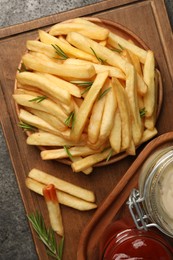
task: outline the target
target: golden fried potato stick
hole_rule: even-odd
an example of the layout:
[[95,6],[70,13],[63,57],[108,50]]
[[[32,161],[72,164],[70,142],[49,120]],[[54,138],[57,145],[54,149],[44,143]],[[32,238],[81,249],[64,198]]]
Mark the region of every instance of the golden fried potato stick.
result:
[[49,32],[50,35],[65,35],[69,33],[70,32],[77,32],[92,39],[97,40],[104,40],[108,37],[109,31],[108,29],[101,27],[98,26],[96,27],[85,24],[69,23],[60,23],[51,27],[50,31]]
[[102,119],[104,109],[105,101],[105,95],[104,97],[98,100],[94,104],[92,110],[88,127],[88,142],[94,144],[98,141]]
[[27,111],[23,109],[20,109],[19,114],[19,119],[23,122],[28,124],[37,128],[48,132],[59,136],[63,136],[62,132],[53,127],[48,123],[42,119],[37,116],[34,115]]
[[114,85],[112,85],[111,82],[109,86],[110,88],[106,95],[105,104],[102,119],[100,129],[99,140],[103,143],[107,140],[111,132],[113,125],[114,121],[114,117],[117,106],[117,104],[116,93],[114,89]]
[[115,112],[114,118],[113,125],[109,138],[110,144],[113,150],[117,153],[119,153],[121,150],[121,138],[122,140],[121,134],[122,130],[121,127],[122,127],[121,123],[121,119],[118,107]]
[[23,63],[24,63],[27,68],[32,69],[39,72],[49,73],[55,75],[62,77],[71,77],[81,79],[88,79],[92,78],[95,74],[95,70],[93,66],[89,64],[87,65],[79,65],[81,66],[74,65],[62,64],[58,64],[54,62],[49,62],[44,60],[37,57],[36,56],[33,60],[33,56],[31,54],[27,53],[22,58]]
[[33,179],[46,185],[50,183],[53,183],[56,188],[57,189],[61,191],[65,192],[71,195],[84,200],[86,201],[93,202],[95,201],[95,196],[93,192],[91,191],[78,186],[63,180],[47,173],[34,168],[29,172],[28,177]]
[[156,96],[155,78],[155,63],[154,56],[153,52],[149,50],[147,53],[147,55],[146,60],[144,65],[143,74],[144,80],[148,87],[148,90],[144,97],[144,105],[146,112],[145,116],[148,117],[149,117],[154,113]]
[[89,167],[91,167],[96,164],[106,159],[107,159],[111,152],[112,156],[114,153],[113,153],[111,148],[109,149],[107,149],[107,150],[100,153],[95,153],[97,154],[90,155],[82,159],[75,162],[73,162],[71,166],[74,172],[79,172],[84,170],[88,168]]
[[105,82],[108,77],[108,72],[104,72],[97,74],[97,75],[92,85],[79,109],[79,110],[76,116],[75,114],[75,118],[74,127],[72,128],[71,135],[71,139],[75,141],[78,141],[83,131],[89,115],[91,111],[93,105],[99,94],[99,93],[103,86]]
[[147,129],[144,130],[142,138],[140,142],[141,144],[151,139],[156,135],[157,135],[158,132],[156,128],[151,129],[153,130]]
[[110,31],[108,38],[108,43],[112,46],[116,48],[118,44],[124,48],[125,49],[129,50],[133,53],[139,57],[140,61],[140,62],[144,64],[146,59],[147,53],[148,52],[134,44],[123,38],[111,32]]
[[59,202],[55,188],[56,187],[52,184],[48,184],[50,185],[46,185],[43,189],[43,196],[44,196],[48,211],[49,218],[52,229],[59,235],[62,236],[64,235],[64,230],[63,225],[61,212],[59,204]]
[[46,112],[51,114],[58,118],[63,124],[67,117],[66,113],[64,112],[62,108],[61,108],[56,104],[52,101],[47,98],[38,103],[38,102],[33,101],[36,97],[35,95],[23,94],[13,94],[13,97],[17,104],[27,107],[32,108]]
[[[68,158],[69,156],[64,148],[61,148],[57,149],[52,149],[41,151],[41,157],[43,160],[60,159],[64,158]],[[92,154],[97,153],[101,151],[101,149],[99,150],[94,150],[87,146],[76,146],[68,148],[69,152],[70,153],[72,157],[82,156],[83,157]]]
[[139,111],[138,99],[137,92],[137,80],[136,71],[133,65],[129,64],[127,64],[126,67],[126,85],[125,90],[127,94],[131,111],[132,119],[132,134],[133,140],[135,145],[138,145],[142,136],[143,130],[142,122],[141,119]]
[[86,52],[97,56],[98,60],[102,63],[106,62],[107,64],[120,68],[124,73],[125,71],[125,66],[126,62],[119,54],[112,51],[106,47],[105,47],[94,41],[78,33],[74,32],[70,32],[67,36],[67,40],[73,45],[79,49],[80,49]]
[[[38,132],[34,133],[27,137],[27,141],[26,139],[27,144],[31,145],[46,146],[69,146],[80,145],[78,146],[84,145],[86,144],[86,140],[82,140],[77,142],[77,143],[71,140],[70,139],[70,131],[68,131],[68,135],[66,135],[66,132],[62,132],[62,136],[58,136],[47,132]],[[65,137],[62,137],[63,136]]]
[[122,127],[121,125],[122,133],[122,138],[121,149],[124,150],[128,149],[130,145],[131,137],[131,124],[129,110],[129,104],[127,95],[123,87],[120,83],[116,78],[112,78],[112,84],[114,85],[114,89],[116,94],[119,111],[120,113],[121,121]]
[[39,75],[43,77],[44,78],[45,78],[54,84],[58,87],[65,90],[66,91],[67,91],[73,96],[80,98],[81,96],[80,89],[75,85],[69,82],[59,78],[56,76],[46,73],[36,73]]
[[55,49],[56,48],[60,48],[65,54],[68,58],[68,55],[70,55],[70,57],[75,57],[84,60],[86,60],[98,63],[97,59],[94,56],[80,50],[74,47],[68,43],[68,41],[65,42],[45,32],[46,31],[39,30],[39,37],[41,42],[48,45],[55,45],[53,46],[55,47],[51,46],[54,51],[54,56],[56,52]]
[[63,103],[69,105],[71,101],[71,96],[69,92],[65,89],[61,87],[60,88],[61,84],[57,84],[54,82],[45,77],[44,78],[44,74],[39,74],[32,72],[20,72],[22,73],[18,73],[16,77],[18,82],[24,85],[27,85],[34,86],[51,95],[56,98]]
[[110,77],[114,77],[125,80],[125,74],[118,68],[112,66],[100,64],[96,64],[88,61],[78,59],[70,58],[64,61],[65,64],[74,64],[79,65],[88,64],[92,64],[94,66],[96,73],[105,72],[103,71],[108,71]]
[[[78,210],[83,211],[91,210],[97,208],[97,206],[95,203],[84,200],[71,195],[65,192],[56,189],[56,191],[59,201],[60,204],[73,208]],[[38,194],[43,196],[43,189],[45,186],[45,184],[42,184],[42,183],[35,180],[27,177],[25,181],[27,187]]]
[[64,131],[67,130],[67,126],[59,120],[59,119],[52,115],[46,112],[39,110],[38,110],[31,108],[27,108],[28,111],[47,122],[49,124],[54,128],[60,131]]

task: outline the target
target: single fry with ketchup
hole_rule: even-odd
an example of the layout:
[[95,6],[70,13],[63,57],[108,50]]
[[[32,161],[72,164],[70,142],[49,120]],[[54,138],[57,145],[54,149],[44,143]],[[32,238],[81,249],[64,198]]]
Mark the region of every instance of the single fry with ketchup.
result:
[[64,232],[64,230],[63,226],[61,213],[60,208],[56,191],[55,186],[52,184],[50,184],[43,188],[43,193],[46,203],[48,209],[49,217],[52,229],[58,234],[61,236],[63,236]]

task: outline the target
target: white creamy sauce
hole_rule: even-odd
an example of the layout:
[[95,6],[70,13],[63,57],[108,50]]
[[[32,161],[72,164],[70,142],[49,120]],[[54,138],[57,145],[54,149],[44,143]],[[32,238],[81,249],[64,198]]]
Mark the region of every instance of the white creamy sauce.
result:
[[168,216],[172,221],[172,225],[170,226],[173,226],[173,166],[171,163],[170,165],[166,170],[164,176],[163,175],[160,181],[161,192],[160,193],[161,198],[161,202],[163,209]]

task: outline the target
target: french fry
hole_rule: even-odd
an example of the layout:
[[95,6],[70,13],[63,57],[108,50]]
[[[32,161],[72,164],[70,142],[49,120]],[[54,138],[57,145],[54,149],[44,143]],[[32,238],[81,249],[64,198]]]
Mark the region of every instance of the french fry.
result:
[[117,47],[117,43],[118,44],[124,48],[125,49],[129,50],[133,53],[139,57],[141,63],[145,63],[146,58],[147,54],[147,52],[143,49],[134,44],[123,38],[111,32],[110,31],[108,38],[108,42],[111,46],[116,47]]
[[92,39],[97,40],[105,40],[107,37],[109,33],[108,29],[102,27],[98,27],[90,26],[86,24],[68,23],[60,23],[51,27],[50,32],[49,30],[50,35],[65,35],[71,32],[77,32]]
[[151,129],[153,130],[147,129],[145,129],[141,140],[140,143],[143,143],[151,139],[156,135],[157,135],[158,132],[156,128]]
[[139,111],[138,101],[137,92],[137,84],[136,71],[132,65],[131,64],[127,64],[126,67],[126,85],[125,89],[128,97],[129,103],[131,109],[132,119],[132,135],[135,145],[139,144],[140,140],[142,136],[143,131],[142,127],[142,123]]
[[35,96],[26,94],[14,94],[13,97],[17,104],[27,107],[32,108],[46,112],[47,112],[53,115],[63,122],[63,124],[67,117],[67,116],[62,109],[59,108],[55,103],[48,99],[47,98],[38,103],[36,102],[34,102],[30,101],[35,99]]
[[73,184],[60,179],[49,174],[44,172],[37,169],[33,169],[29,172],[28,177],[33,179],[46,185],[50,183],[53,183],[56,188],[57,189],[61,191],[65,192],[71,195],[89,202],[94,202],[95,200],[95,196],[93,192],[89,190],[82,188]]
[[88,127],[88,142],[93,144],[97,142],[99,136],[101,123],[104,109],[105,101],[105,97],[102,98],[98,100],[94,103]]
[[71,100],[71,96],[69,92],[67,90],[60,87],[52,81],[48,79],[43,75],[31,72],[22,72],[17,74],[17,79],[19,83],[29,85],[34,86],[53,96],[54,96],[63,103],[68,104],[66,105],[70,104]]
[[67,91],[72,95],[79,98],[81,97],[81,94],[79,88],[75,85],[69,82],[59,78],[50,74],[44,73],[39,73],[39,75],[43,77],[44,78],[45,78],[57,86],[57,87],[60,86],[60,88],[65,90],[66,91]]
[[90,113],[94,102],[98,96],[99,92],[103,86],[108,76],[108,72],[98,73],[97,75],[94,82],[92,86],[88,92],[81,106],[80,107],[78,112],[76,116],[75,117],[75,121],[74,126],[71,133],[71,139],[75,141],[77,141],[79,140],[88,118],[89,113]]
[[[42,42],[46,44],[52,44],[56,47],[58,46],[64,53],[71,56],[71,57],[75,57],[81,59],[90,61],[98,63],[97,59],[91,55],[76,48],[69,44],[68,41],[65,41],[65,42],[45,32],[41,30],[39,30],[39,37],[41,41]],[[55,54],[55,50],[54,48],[54,52]]]
[[119,110],[117,107],[114,117],[113,125],[109,138],[110,144],[113,150],[117,153],[119,153],[121,150],[121,133],[122,131],[121,126],[122,128],[121,124],[121,120]]
[[[34,87],[26,85],[22,85],[18,86],[21,87],[15,90],[15,94],[25,94],[34,96],[35,98],[35,102],[38,103],[42,102],[42,97],[46,99],[54,102],[59,108],[61,110],[68,116],[73,110],[74,108],[74,104],[73,100],[70,101],[72,101],[68,106],[64,104],[54,97],[50,95],[47,92],[45,96],[45,92],[38,89]],[[34,101],[34,100],[32,101],[33,103]]]
[[89,64],[90,65],[79,66],[75,65],[59,64],[50,61],[50,62],[43,60],[37,57],[36,56],[34,60],[33,57],[31,54],[27,53],[22,58],[22,60],[26,67],[37,71],[40,72],[48,73],[62,77],[75,77],[79,79],[85,79],[92,78],[95,74],[95,70],[93,66]]
[[[41,151],[41,158],[44,160],[57,159],[68,158],[69,156],[63,147],[58,149],[52,149]],[[88,155],[100,152],[102,150],[94,150],[87,146],[81,147],[83,146],[74,146],[76,147],[71,147],[68,149],[72,157],[81,156],[83,157]]]
[[[93,168],[92,167],[88,167],[88,168],[82,171],[83,173],[87,175],[91,173],[93,170]],[[80,156],[76,156],[78,157],[72,157],[70,158],[72,162],[75,162],[80,160],[83,158]]]
[[20,109],[19,115],[19,119],[23,122],[28,124],[37,128],[48,132],[59,136],[63,136],[62,132],[56,129],[50,125],[45,121],[37,116],[33,115],[27,111],[23,109]]
[[113,78],[112,81],[113,86],[114,84],[114,89],[116,94],[118,106],[120,114],[122,127],[121,126],[122,132],[122,138],[121,149],[125,150],[130,146],[131,134],[130,120],[129,111],[129,107],[127,95],[123,87],[120,83],[116,78]]
[[67,126],[59,120],[59,119],[52,115],[40,110],[38,110],[31,108],[27,108],[28,111],[42,119],[51,125],[51,126],[60,131],[64,131],[67,130]]
[[54,55],[53,58],[51,54],[50,56],[52,57],[46,56],[48,55],[43,52],[33,51],[29,51],[29,55],[30,54],[34,57],[32,58],[37,57],[46,61],[50,61],[60,64],[64,63],[62,62],[64,61],[57,58],[54,58]]
[[160,74],[157,69],[155,72],[155,99],[154,110],[151,116],[149,117],[144,117],[144,124],[146,128],[151,130],[154,129],[156,121],[157,115],[157,101],[158,91],[158,87]]
[[[96,164],[104,160],[109,156],[112,151],[112,149],[107,149],[107,150],[100,153],[95,154],[91,155],[88,156],[82,159],[75,162],[73,162],[71,166],[74,172],[79,172],[84,170],[88,168],[89,167],[91,167]],[[113,153],[112,154],[113,156]]]
[[[141,75],[136,71],[137,73],[136,72],[137,76],[137,90],[139,94],[140,95],[144,96],[146,94],[147,90],[147,86],[144,81]],[[123,50],[121,53],[121,54],[126,60],[129,64],[133,65],[133,62],[130,55],[129,54],[128,50]]]
[[138,74],[142,77],[142,71],[140,62],[139,57],[130,51],[128,51],[129,54],[132,61],[132,63],[134,66]]
[[[86,201],[82,199],[78,198],[67,193],[56,189],[56,191],[59,201],[60,204],[73,208],[78,210],[83,211],[91,210],[97,208],[97,206],[95,203]],[[45,185],[31,178],[29,178],[27,177],[25,181],[27,187],[38,194],[43,196],[43,189],[45,186]]]
[[154,56],[153,52],[149,50],[147,53],[146,61],[144,65],[143,73],[144,77],[144,80],[148,87],[148,90],[145,96],[144,97],[144,105],[146,112],[145,116],[148,117],[149,117],[153,114],[155,107],[156,93],[155,80],[154,82],[155,72],[155,65]]
[[[64,138],[60,136],[55,135],[47,132],[36,132],[27,137],[27,141],[26,139],[27,144],[31,145],[46,146],[72,146],[76,145],[76,142],[73,141],[65,135],[65,133],[62,133],[62,135],[64,135]],[[85,145],[86,143],[85,139],[77,142],[77,145]],[[70,138],[70,133],[68,130],[68,132]]]
[[117,106],[116,94],[114,90],[114,84],[112,87],[110,83],[110,88],[107,94],[106,95],[105,104],[102,119],[100,129],[99,139],[104,143],[109,136],[113,126],[114,121],[114,116]]
[[63,63],[68,64],[74,64],[79,65],[88,64],[92,64],[94,66],[96,73],[105,72],[103,71],[108,71],[110,77],[114,77],[125,80],[125,74],[118,68],[112,66],[100,64],[96,64],[91,62],[78,59],[70,58],[68,59]]
[[55,188],[53,184],[50,184],[43,188],[43,196],[44,196],[48,211],[50,223],[52,228],[58,235],[63,236],[64,234],[64,230],[62,220],[61,212],[57,195]]
[[98,58],[102,63],[105,62],[110,65],[120,68],[124,73],[125,71],[125,66],[126,62],[119,54],[114,52],[94,41],[78,33],[74,32],[70,32],[67,36],[67,40],[76,47],[86,52],[94,55],[94,53],[96,54]]

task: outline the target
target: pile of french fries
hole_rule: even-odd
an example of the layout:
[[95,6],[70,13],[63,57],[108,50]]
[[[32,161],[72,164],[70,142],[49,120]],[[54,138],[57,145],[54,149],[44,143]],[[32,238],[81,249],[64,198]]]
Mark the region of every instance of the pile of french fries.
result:
[[39,40],[28,40],[26,44],[28,52],[23,55],[21,65],[16,77],[18,83],[13,96],[19,108],[20,126],[30,133],[26,140],[27,144],[46,147],[41,153],[41,158],[45,160],[60,159],[68,159],[74,172],[83,172],[87,174],[91,173],[94,165],[105,160],[105,163],[113,157],[123,153],[135,155],[136,149],[140,144],[150,139],[158,133],[155,126],[156,121],[159,72],[155,67],[154,53],[150,50],[147,51],[137,46],[129,39],[125,39],[88,19],[78,18],[72,20],[57,24],[51,27],[48,33],[39,29]]

